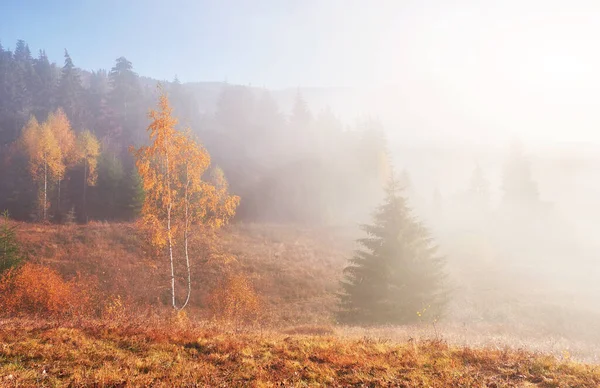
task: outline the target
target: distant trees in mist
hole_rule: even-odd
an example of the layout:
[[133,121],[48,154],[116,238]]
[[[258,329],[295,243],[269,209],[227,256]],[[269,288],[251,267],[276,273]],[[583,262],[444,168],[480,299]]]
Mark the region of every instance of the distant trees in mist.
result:
[[[365,219],[371,207],[381,198],[388,167],[386,143],[381,124],[372,119],[363,120],[351,128],[345,127],[329,108],[313,113],[299,90],[290,113],[282,112],[269,91],[226,84],[222,86],[214,113],[201,108],[200,97],[176,79],[164,85],[181,124],[190,127],[228,177],[231,190],[242,198],[237,217],[242,220],[324,223],[354,222]],[[131,220],[141,208],[141,192],[132,157],[127,150],[130,145],[139,146],[145,144],[144,129],[148,123],[146,111],[154,99],[156,81],[141,77],[134,72],[132,63],[124,57],[119,57],[110,71],[100,70],[89,72],[77,68],[69,53],[65,50],[63,67],[50,63],[44,50],[34,59],[26,42],[18,41],[14,52],[0,46],[0,171],[3,177],[0,181],[0,208],[9,209],[13,217],[26,220],[38,216],[38,189],[28,180],[30,160],[18,140],[31,117],[43,124],[58,108],[65,114],[76,137],[87,130],[99,141],[98,165],[68,166],[64,160],[65,170],[52,171],[46,187],[47,204],[41,207],[50,212],[41,218],[60,222],[74,208],[78,220]],[[89,172],[95,184],[81,185]]]

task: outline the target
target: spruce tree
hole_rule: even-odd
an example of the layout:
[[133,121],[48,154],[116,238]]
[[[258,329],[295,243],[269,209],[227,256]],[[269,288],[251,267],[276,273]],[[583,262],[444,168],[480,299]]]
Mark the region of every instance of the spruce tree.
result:
[[312,121],[312,116],[307,103],[300,91],[298,88],[296,95],[290,118],[290,123],[293,129],[299,130],[306,131]]
[[33,91],[34,86],[32,82],[34,78],[33,61],[29,47],[23,40],[18,40],[16,46],[14,56],[12,76],[13,88],[13,95],[15,107],[16,108],[14,112],[18,123],[23,125],[30,115],[32,107]]
[[119,137],[113,141],[120,146],[125,151],[129,145],[143,142],[143,129],[145,125],[145,110],[142,98],[142,90],[137,73],[133,72],[133,64],[124,57],[119,57],[108,75],[110,90],[108,94],[108,104],[114,113],[123,130],[119,132]]
[[515,210],[527,210],[534,211],[540,205],[540,198],[537,184],[533,177],[531,170],[531,164],[529,159],[524,153],[522,147],[519,143],[515,143],[512,147],[511,153],[504,167],[502,179],[503,203],[506,207]]
[[137,171],[138,170],[133,169],[131,173],[128,181],[128,185],[125,189],[126,193],[126,197],[125,206],[126,206],[125,213],[126,219],[130,220],[134,220],[140,215],[143,204],[144,203],[145,195],[141,178]]
[[124,207],[123,202],[125,184],[123,182],[126,178],[123,166],[121,161],[114,153],[108,152],[103,152],[99,160],[98,167],[98,181],[95,191],[96,197],[93,208],[101,211],[93,216],[98,219],[113,220],[123,216]]
[[83,101],[84,91],[81,81],[79,71],[75,66],[67,50],[65,50],[65,60],[58,86],[57,97],[58,107],[62,107],[64,111],[76,130],[82,128],[85,115],[85,109]]
[[356,241],[363,247],[357,251],[344,271],[344,278],[341,284],[339,321],[350,324],[408,324],[424,319],[437,319],[443,311],[446,300],[445,287],[444,259],[439,256],[427,229],[413,216],[405,198],[401,195],[401,187],[398,179],[392,176],[386,188],[386,199],[374,214],[373,224],[361,226],[368,236]]
[[50,63],[44,50],[40,50],[38,58],[34,62],[35,77],[34,78],[35,92],[33,95],[33,113],[39,121],[44,120],[51,111],[54,101],[54,92],[57,81],[57,71],[54,65]]

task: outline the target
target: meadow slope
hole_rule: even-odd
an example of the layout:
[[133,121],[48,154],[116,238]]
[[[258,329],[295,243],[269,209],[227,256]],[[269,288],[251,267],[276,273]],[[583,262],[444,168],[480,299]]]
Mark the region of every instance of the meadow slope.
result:
[[[600,340],[594,328],[598,316],[546,297],[535,298],[531,293],[514,294],[494,285],[503,279],[490,271],[487,277],[475,276],[464,271],[482,271],[474,265],[459,267],[450,263],[451,274],[457,286],[448,315],[435,326],[428,324],[400,327],[357,328],[336,326],[335,321],[336,294],[342,270],[354,247],[353,240],[357,235],[357,230],[334,228],[312,228],[286,225],[234,224],[220,231],[217,239],[198,235],[192,253],[194,290],[188,315],[197,320],[211,319],[206,309],[206,297],[222,276],[224,268],[245,273],[251,280],[263,301],[264,309],[259,322],[262,330],[295,333],[323,332],[334,334],[342,340],[356,341],[365,338],[385,339],[394,343],[403,343],[412,339],[442,339],[453,346],[483,348],[500,350],[506,347],[550,354],[560,358],[600,363]],[[130,309],[168,311],[169,296],[168,263],[164,258],[156,257],[132,224],[93,223],[67,226],[17,223],[19,240],[29,259],[59,270],[66,279],[80,273],[96,277],[101,292],[107,298],[120,295]]]
[[14,320],[0,321],[0,386],[15,387],[69,386],[73,387],[94,386],[113,387],[136,386],[212,386],[216,387],[247,386],[263,387],[274,386],[344,386],[455,387],[459,386],[516,387],[597,387],[600,383],[600,369],[596,366],[590,366],[523,351],[480,349],[450,346],[443,342],[434,340],[397,343],[370,338],[350,339],[329,335],[289,335],[278,333],[227,333],[213,327],[195,327],[183,322],[152,323],[113,322],[46,323]]

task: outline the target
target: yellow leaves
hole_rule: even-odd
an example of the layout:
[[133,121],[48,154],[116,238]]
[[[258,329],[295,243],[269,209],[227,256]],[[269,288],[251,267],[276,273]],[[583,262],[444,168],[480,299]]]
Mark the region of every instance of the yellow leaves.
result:
[[146,228],[153,229],[151,232],[153,244],[163,247],[167,238],[159,229],[166,229],[165,222],[169,214],[171,219],[171,236],[175,235],[177,229],[182,230],[196,223],[218,228],[227,222],[234,215],[240,198],[228,194],[227,183],[221,169],[214,170],[211,182],[202,179],[211,164],[210,156],[204,148],[194,140],[189,130],[179,132],[175,127],[177,120],[171,116],[172,111],[167,97],[164,93],[159,98],[158,109],[150,111],[149,116],[152,120],[147,130],[149,134],[150,145],[131,150],[136,158],[136,165],[142,181],[146,196],[142,212],[142,225]]
[[21,140],[29,159],[30,172],[35,181],[42,181],[49,177],[58,177],[64,174],[64,165],[62,162],[62,155],[56,138],[50,126],[46,123],[40,125],[35,117],[31,117],[23,129]]
[[97,139],[88,129],[79,134],[77,141],[79,158],[83,161],[86,171],[87,179],[86,183],[90,186],[94,186],[97,178],[97,160],[100,153],[100,144]]
[[181,308],[188,304],[191,293],[191,276],[189,254],[190,231],[193,224],[201,224],[215,227],[219,227],[233,216],[238,197],[230,197],[227,193],[227,185],[222,183],[218,189],[202,178],[210,164],[210,157],[207,151],[192,138],[189,130],[182,132],[175,128],[177,120],[171,116],[172,110],[166,96],[163,92],[159,98],[158,110],[150,110],[149,117],[153,120],[147,129],[150,141],[150,145],[131,150],[136,159],[136,165],[145,190],[145,198],[142,210],[141,227],[148,232],[151,244],[159,250],[168,246],[168,255],[171,266],[171,290],[173,307],[177,308],[174,276],[175,270],[174,247],[179,239],[184,247],[187,276],[187,298]]
[[215,287],[209,296],[208,303],[210,309],[216,319],[236,324],[245,323],[250,323],[254,321],[259,317],[261,309],[261,305],[259,297],[250,281],[243,273],[229,275],[219,284]]
[[[49,127],[56,139],[58,147],[61,153],[61,157],[64,165],[69,167],[74,165],[78,160],[78,154],[77,152],[75,135],[71,127],[69,120],[63,110],[60,108],[55,112],[50,114],[45,122]],[[63,178],[62,173],[60,177],[61,180]]]
[[41,125],[33,116],[23,129],[21,142],[29,160],[30,172],[33,178],[39,185],[43,192],[40,196],[40,201],[44,219],[46,219],[46,211],[49,207],[47,201],[49,180],[58,180],[59,186],[59,200],[60,198],[60,182],[64,179],[67,168],[73,167],[79,160],[84,162],[86,185],[94,185],[97,177],[96,169],[100,146],[93,134],[88,131],[83,131],[77,140],[66,115],[60,108],[55,112],[50,114],[45,122]]

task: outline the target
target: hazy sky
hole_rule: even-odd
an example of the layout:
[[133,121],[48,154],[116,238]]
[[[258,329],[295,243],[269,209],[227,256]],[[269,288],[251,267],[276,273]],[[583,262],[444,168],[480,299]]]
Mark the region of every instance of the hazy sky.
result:
[[450,120],[455,117],[461,125],[485,126],[487,131],[523,132],[549,140],[580,141],[593,138],[600,127],[600,53],[600,5],[599,1],[507,0],[418,0],[358,1],[346,0],[158,1],[154,0],[62,1],[2,0],[0,4],[0,38],[3,45],[13,48],[17,38],[25,39],[34,52],[44,47],[52,60],[62,63],[62,49],[68,48],[76,65],[87,69],[110,68],[118,56],[127,56],[139,74],[162,79],[172,79],[175,74],[183,81],[224,81],[276,88],[303,86],[345,86],[396,85],[422,103],[416,108]]
[[548,76],[558,77],[558,82],[569,82],[571,71],[588,71],[599,62],[593,45],[599,37],[600,29],[597,23],[600,9],[596,2],[536,1],[448,1],[408,0],[370,1],[335,0],[179,1],[149,0],[65,1],[3,0],[0,4],[0,38],[5,46],[14,47],[15,39],[24,38],[33,49],[46,48],[52,59],[62,62],[62,49],[68,48],[77,64],[85,68],[110,67],[117,56],[124,55],[132,61],[140,74],[161,78],[172,78],[176,73],[184,81],[228,79],[232,82],[263,84],[270,86],[309,86],[383,84],[402,81],[408,71],[440,76],[454,72],[475,77],[509,75],[521,81],[538,82]]

